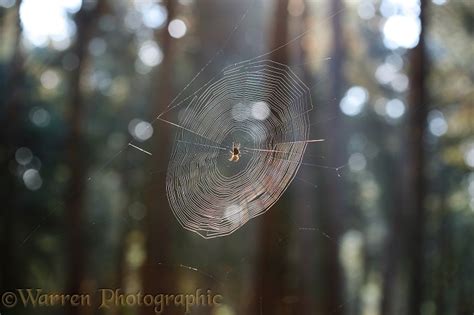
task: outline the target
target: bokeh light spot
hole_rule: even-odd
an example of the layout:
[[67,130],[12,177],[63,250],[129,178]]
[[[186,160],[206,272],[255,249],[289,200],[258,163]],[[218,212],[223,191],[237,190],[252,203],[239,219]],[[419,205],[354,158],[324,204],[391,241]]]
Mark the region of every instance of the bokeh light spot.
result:
[[53,41],[54,47],[61,50],[68,48],[71,42],[71,38],[75,35],[76,29],[74,22],[70,19],[70,14],[76,13],[82,6],[82,0],[44,0],[40,1],[34,0],[23,0],[20,9],[20,16],[23,27],[23,33],[26,39],[35,46],[45,47],[50,40]]
[[30,163],[32,161],[33,157],[33,155],[30,149],[26,147],[20,147],[22,148],[17,149],[15,153],[15,158],[18,164],[22,165],[26,165]]
[[343,98],[340,103],[340,109],[345,115],[352,116],[358,115],[362,110],[364,106],[368,99],[368,92],[365,88],[358,86],[354,86],[349,89],[346,94]]
[[428,124],[429,131],[435,136],[439,137],[443,135],[447,132],[448,128],[448,125],[444,116],[441,112],[437,110],[434,110],[429,113],[428,118],[429,123]]
[[385,104],[385,109],[387,116],[393,119],[397,119],[401,117],[405,112],[405,105],[401,100],[397,99],[392,99]]
[[251,111],[253,118],[257,119],[258,120],[264,120],[268,118],[271,112],[270,113],[270,109],[267,103],[263,102],[256,102],[252,104],[252,108]]
[[186,33],[187,29],[186,25],[182,20],[178,19],[174,19],[169,23],[168,28],[169,34],[174,38],[179,38],[183,37]]
[[418,43],[421,30],[421,26],[419,18],[414,16],[397,15],[393,15],[388,18],[383,27],[384,41],[385,45],[390,49],[405,48],[411,48],[415,47]]
[[40,78],[41,83],[45,89],[56,89],[60,82],[60,78],[57,72],[53,70],[47,70],[42,73],[42,74]]
[[40,107],[35,107],[30,110],[29,115],[30,120],[37,126],[40,127],[45,127],[49,125],[51,118],[49,112],[44,109]]
[[153,67],[161,63],[163,56],[161,49],[158,46],[156,42],[149,40],[147,41],[146,41],[140,46],[138,55],[140,59],[143,64],[149,67]]
[[29,169],[24,172],[22,179],[23,178],[24,183],[27,188],[34,191],[39,189],[40,188],[41,188],[43,182],[41,177],[38,171],[34,169]]

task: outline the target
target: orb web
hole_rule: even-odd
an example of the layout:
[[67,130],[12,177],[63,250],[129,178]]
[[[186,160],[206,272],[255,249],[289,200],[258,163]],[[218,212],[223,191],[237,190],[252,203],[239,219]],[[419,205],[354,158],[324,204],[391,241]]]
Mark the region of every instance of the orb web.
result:
[[[200,235],[205,238],[211,238],[227,235],[235,231],[251,219],[264,213],[274,205],[289,186],[301,164],[306,147],[309,134],[309,112],[313,109],[309,89],[286,65],[265,59],[264,61],[246,61],[227,67],[216,77],[210,81],[184,104],[178,115],[180,128],[176,135],[167,172],[166,187],[167,195],[172,212],[183,227]],[[239,146],[239,160],[231,159],[234,146]]]

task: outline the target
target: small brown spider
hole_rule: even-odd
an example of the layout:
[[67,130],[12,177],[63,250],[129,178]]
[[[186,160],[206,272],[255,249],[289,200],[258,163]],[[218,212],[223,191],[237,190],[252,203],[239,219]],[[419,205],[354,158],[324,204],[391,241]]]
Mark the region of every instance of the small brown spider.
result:
[[240,144],[234,144],[233,142],[232,146],[232,150],[228,152],[232,153],[231,154],[231,158],[230,156],[229,161],[238,162],[240,158]]

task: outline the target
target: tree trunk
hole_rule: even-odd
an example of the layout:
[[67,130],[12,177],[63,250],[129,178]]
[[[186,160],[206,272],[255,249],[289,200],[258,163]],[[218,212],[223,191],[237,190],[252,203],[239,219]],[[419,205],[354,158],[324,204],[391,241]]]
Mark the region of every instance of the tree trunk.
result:
[[[295,231],[295,245],[298,250],[298,260],[293,270],[298,278],[298,289],[299,301],[296,307],[297,314],[311,314],[317,309],[318,303],[316,297],[316,286],[317,254],[316,247],[318,235],[312,231],[298,230]],[[306,182],[297,179],[291,184],[295,188],[294,201],[292,205],[294,210],[297,227],[307,227],[311,228],[315,221],[316,199],[308,196],[314,196],[316,192],[315,187],[311,186]],[[305,32],[308,27],[306,23],[310,17],[310,12],[307,1],[303,1],[305,7],[304,11],[300,17],[295,17],[299,21],[297,33]],[[307,67],[301,66],[296,69],[307,86],[312,86],[314,81]],[[302,49],[296,53],[298,57],[291,63],[298,65],[306,64],[309,60],[305,50]],[[310,179],[317,178],[315,170],[308,167],[299,170],[300,175],[304,170],[304,177]],[[310,145],[306,148],[306,153],[312,155],[317,155],[317,144]],[[315,109],[311,113],[315,114]],[[315,105],[313,97],[313,106]],[[300,40],[297,44],[301,44]]]
[[421,0],[420,5],[421,9],[420,13],[421,31],[418,45],[411,51],[410,60],[410,92],[409,96],[410,108],[409,126],[410,132],[410,162],[411,170],[409,174],[409,185],[412,189],[412,198],[411,202],[413,213],[411,228],[411,236],[408,257],[411,257],[411,268],[410,273],[411,277],[409,301],[409,315],[419,315],[423,297],[423,242],[425,215],[424,199],[426,192],[424,177],[424,143],[423,139],[427,117],[427,108],[426,85],[427,58],[425,49],[426,15],[427,0]]
[[[406,165],[406,161],[395,160],[387,156],[385,160],[396,167],[386,171],[388,176],[384,176],[384,181],[390,183],[386,187],[389,192],[387,197],[389,210],[387,215],[388,229],[385,254],[383,258],[383,275],[382,294],[380,306],[380,310],[382,315],[396,314],[394,303],[396,283],[400,276],[400,264],[403,253],[403,245],[406,239],[402,237],[404,230],[404,224],[405,216],[403,211],[400,211],[399,203],[403,198],[404,191],[403,189],[403,176],[399,175],[403,173],[402,168]],[[405,155],[402,152],[401,156]]]
[[0,194],[2,202],[1,220],[2,224],[0,243],[2,247],[2,256],[9,258],[2,261],[0,279],[0,292],[13,289],[17,284],[13,282],[17,277],[15,270],[19,269],[19,262],[15,253],[16,243],[15,232],[17,205],[17,195],[16,191],[18,187],[16,176],[11,172],[10,165],[10,161],[14,158],[15,150],[21,146],[21,131],[22,125],[18,118],[23,115],[24,91],[24,83],[25,79],[24,66],[24,55],[21,48],[21,44],[22,31],[19,13],[21,1],[17,1],[14,8],[17,19],[17,28],[12,56],[8,66],[8,73],[5,85],[5,94],[1,102],[5,116],[0,120],[1,130],[0,137],[2,145],[2,152],[0,158],[0,177],[6,180]]
[[[86,184],[87,162],[85,158],[87,150],[85,149],[86,142],[83,135],[82,126],[84,119],[85,104],[81,89],[81,77],[86,64],[87,54],[87,45],[94,32],[96,22],[101,11],[105,10],[105,0],[99,0],[93,10],[83,5],[80,11],[76,14],[75,19],[77,30],[77,38],[73,50],[79,61],[78,67],[71,72],[70,83],[70,101],[71,109],[67,118],[68,124],[70,128],[66,144],[66,163],[71,173],[65,199],[64,208],[66,212],[65,219],[65,224],[67,236],[67,254],[68,268],[67,291],[73,293],[81,292],[81,286],[84,278],[86,259],[86,255],[84,239],[84,235],[81,228],[84,224],[84,201]],[[71,307],[68,314],[74,315],[82,313],[83,309]]]
[[[323,242],[321,247],[322,269],[322,287],[320,287],[322,294],[322,314],[342,314],[344,310],[339,307],[343,302],[342,272],[339,260],[339,242],[342,231],[342,222],[345,217],[345,203],[343,199],[343,187],[338,174],[325,172],[323,179],[325,184],[321,189],[324,197],[326,196],[320,211],[321,220],[321,224],[324,230],[331,238],[332,242],[327,241]],[[332,18],[332,30],[333,34],[332,41],[331,61],[330,71],[331,75],[330,88],[330,99],[335,101],[330,109],[329,117],[330,116],[335,118],[332,124],[328,124],[326,133],[332,137],[329,143],[328,156],[328,161],[340,161],[342,156],[344,156],[344,142],[342,138],[342,125],[340,112],[338,108],[338,103],[341,98],[345,84],[343,72],[344,50],[343,43],[342,16],[341,12],[343,5],[342,0],[331,0],[331,14],[335,14]]]
[[[277,237],[280,232],[277,227],[286,226],[288,229],[288,224],[281,224],[284,222],[283,213],[284,207],[280,201],[260,220],[261,224],[259,234],[259,238],[256,279],[254,299],[250,306],[252,309],[246,313],[255,314],[261,310],[262,314],[280,314],[283,310],[282,302],[284,297],[285,285],[285,271],[286,267],[284,254],[287,254],[287,247],[283,242],[279,242]],[[288,42],[288,0],[280,0],[275,2],[275,11],[272,38],[271,49],[279,47]],[[287,46],[275,51],[270,55],[269,59],[284,64],[288,64],[289,59]]]
[[[172,228],[175,224],[173,216],[170,210],[166,205],[168,204],[165,193],[166,177],[166,172],[162,171],[150,177],[150,188],[145,198],[147,217],[145,229],[146,239],[146,259],[142,271],[143,288],[145,292],[173,292],[176,288],[176,274],[159,267],[159,263],[167,264],[172,254]],[[172,81],[173,73],[173,40],[168,33],[167,27],[163,27],[159,42],[163,52],[163,60],[157,73],[157,79],[152,82],[158,82],[159,87],[153,89],[151,100],[155,117],[166,109],[172,99],[173,87]],[[166,170],[168,159],[170,155],[171,136],[170,127],[159,121],[155,126],[158,130],[154,132],[152,147],[153,157],[151,163],[153,169]],[[168,16],[166,25],[175,18],[176,0],[167,0],[166,5]],[[149,314],[148,308],[142,308],[142,314]],[[174,312],[170,308],[168,312]]]

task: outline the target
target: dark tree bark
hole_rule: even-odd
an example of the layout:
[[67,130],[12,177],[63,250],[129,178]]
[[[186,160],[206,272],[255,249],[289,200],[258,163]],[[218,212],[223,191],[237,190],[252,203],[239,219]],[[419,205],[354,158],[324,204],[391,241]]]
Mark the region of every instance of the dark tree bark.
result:
[[[272,48],[276,48],[281,46],[287,43],[289,38],[288,34],[289,24],[288,6],[289,0],[280,0],[276,1],[275,8],[275,16],[274,21],[273,28],[271,29],[273,33],[270,35],[272,39]],[[279,62],[285,64],[289,64],[289,45],[273,52],[270,57],[271,60]]]
[[[318,235],[313,231],[295,230],[295,237],[296,244],[294,244],[298,249],[298,260],[296,263],[296,269],[291,272],[295,272],[298,278],[298,291],[299,301],[295,307],[297,314],[311,314],[317,309],[318,305],[316,294],[316,290],[317,252],[316,247]],[[315,188],[307,183],[297,179],[291,184],[295,188],[294,201],[292,205],[294,210],[296,222],[298,227],[311,227],[315,222],[315,212],[317,199],[307,197],[314,196],[316,192]],[[298,33],[306,31],[308,26],[306,23],[311,14],[307,1],[303,1],[305,8],[301,18],[297,16],[298,24]],[[293,69],[297,71],[307,86],[312,86],[314,81],[307,67],[301,66]],[[309,62],[306,50],[302,49],[297,52],[297,59],[292,62],[292,64],[301,65]],[[317,178],[315,169],[304,168],[298,172],[304,174],[304,178],[312,180]],[[305,151],[311,155],[316,155],[318,147],[310,144]],[[297,41],[300,46],[302,41]],[[313,97],[313,107],[315,101]],[[315,110],[310,113],[315,113]]]
[[[319,288],[321,293],[321,314],[341,314],[345,311],[340,307],[343,303],[343,277],[339,259],[339,242],[345,214],[344,190],[338,174],[325,172],[323,176],[324,184],[320,191],[324,197],[320,213],[321,225],[326,233],[331,237],[332,242],[326,241],[321,243],[322,282]],[[344,54],[342,19],[342,10],[343,4],[341,0],[332,0],[330,8],[332,14],[336,14],[331,18],[332,24],[332,41],[330,75],[330,99],[335,101],[329,109],[329,116],[334,117],[333,123],[327,125],[326,133],[331,136],[331,140],[328,144],[328,161],[340,161],[344,153],[344,142],[342,136],[343,132],[340,112],[337,105],[341,98],[345,85],[345,80],[343,72]]]
[[[87,162],[85,158],[86,154],[86,142],[84,138],[82,125],[85,118],[85,104],[81,89],[81,77],[87,61],[87,47],[95,29],[95,24],[102,11],[106,8],[106,0],[99,0],[93,9],[84,4],[74,18],[77,29],[77,38],[72,50],[79,59],[78,67],[70,74],[70,104],[71,108],[66,119],[70,128],[66,141],[66,163],[71,173],[64,203],[65,214],[65,224],[67,236],[67,258],[68,264],[67,291],[73,293],[81,292],[82,283],[85,275],[86,254],[84,238],[81,228],[84,223],[84,201],[86,184]],[[83,309],[71,307],[68,313],[73,315],[82,313]]]
[[15,150],[21,146],[21,134],[22,125],[19,118],[23,113],[25,75],[24,70],[24,55],[21,48],[21,44],[22,30],[19,12],[21,1],[17,1],[14,8],[16,16],[16,33],[11,60],[7,66],[7,75],[4,89],[4,96],[0,103],[2,107],[3,115],[0,116],[0,121],[1,129],[0,138],[2,145],[2,156],[0,156],[0,177],[5,180],[4,185],[0,194],[2,202],[1,220],[2,224],[1,236],[2,256],[9,258],[2,260],[0,278],[0,290],[6,291],[15,288],[14,279],[19,279],[13,270],[17,270],[20,263],[15,252],[17,247],[14,227],[16,223],[17,216],[16,214],[18,205],[16,201],[18,182],[10,168],[10,161],[14,158]]
[[[168,269],[159,268],[159,263],[168,263],[172,252],[172,228],[176,223],[170,210],[166,205],[168,204],[165,193],[166,171],[164,171],[150,177],[149,188],[145,197],[147,212],[145,231],[146,237],[146,249],[147,256],[142,271],[143,288],[145,292],[172,292],[176,289],[177,279],[176,275]],[[151,101],[155,117],[166,109],[172,99],[173,87],[172,81],[173,73],[173,62],[174,40],[169,35],[166,26],[157,37],[163,52],[163,59],[156,74],[156,79],[152,82],[157,82],[158,86],[152,88]],[[168,160],[170,153],[171,138],[170,126],[158,121],[157,128],[152,139],[152,152],[156,152],[151,162],[152,169],[166,170]],[[166,25],[176,17],[176,0],[167,0],[166,5],[168,16]],[[149,310],[143,307],[142,314],[149,314]],[[168,312],[174,312],[170,308]]]
[[[449,274],[451,270],[451,259],[455,254],[453,251],[453,247],[452,235],[453,237],[452,224],[449,214],[449,207],[447,204],[447,192],[443,190],[440,195],[441,200],[441,204],[438,222],[437,241],[437,248],[439,252],[439,259],[436,270],[435,294],[436,314],[441,315],[447,314],[448,310],[446,300],[446,294],[450,289]],[[437,178],[440,182],[444,178],[443,174]]]
[[425,45],[425,36],[427,24],[426,18],[427,0],[421,0],[421,10],[420,15],[421,27],[421,31],[418,45],[411,51],[410,58],[410,87],[409,100],[410,112],[409,110],[410,160],[409,185],[412,189],[411,196],[411,203],[412,207],[407,207],[413,211],[411,227],[408,256],[411,263],[409,290],[409,315],[417,315],[421,312],[420,308],[423,300],[423,238],[425,227],[425,211],[424,200],[426,193],[426,189],[424,177],[424,162],[425,158],[423,141],[427,118],[426,76],[428,63]]
[[[278,228],[289,224],[282,224],[285,220],[283,217],[283,207],[280,201],[260,220],[261,224],[259,233],[258,248],[257,267],[254,299],[250,305],[251,309],[246,313],[251,314],[257,314],[261,310],[263,314],[280,314],[283,310],[283,300],[286,287],[285,282],[286,262],[284,254],[287,254],[286,245],[278,240],[278,234],[283,232]],[[280,0],[275,2],[275,11],[271,36],[271,49],[277,48],[288,42],[288,0]],[[285,64],[289,64],[288,45],[273,52],[268,59]]]
[[[383,259],[383,274],[382,295],[380,309],[382,315],[396,314],[394,302],[396,294],[395,289],[397,285],[396,282],[399,277],[401,257],[403,256],[403,245],[406,239],[400,236],[403,235],[405,214],[399,207],[400,200],[403,200],[404,191],[403,187],[404,179],[400,174],[403,174],[402,168],[406,165],[406,161],[395,160],[391,157],[386,157],[384,161],[388,161],[389,165],[394,165],[393,168],[386,170],[387,175],[384,177],[384,181],[390,183],[386,186],[387,190],[388,208],[387,220],[389,225],[386,243],[385,255]],[[403,152],[399,155],[403,156],[407,153],[402,148]]]

